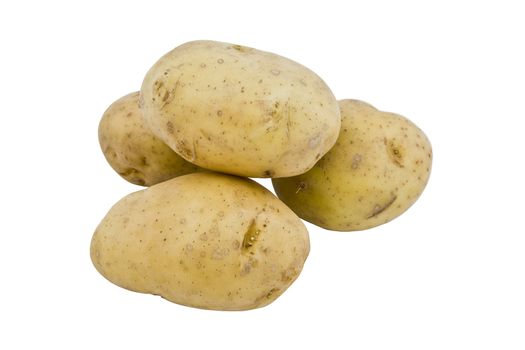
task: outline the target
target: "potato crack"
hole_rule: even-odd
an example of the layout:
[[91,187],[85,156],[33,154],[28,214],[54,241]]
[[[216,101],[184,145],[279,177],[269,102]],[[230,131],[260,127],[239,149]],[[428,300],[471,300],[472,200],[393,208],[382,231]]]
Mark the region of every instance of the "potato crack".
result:
[[394,195],[388,202],[381,206],[380,205],[376,205],[373,210],[371,214],[366,218],[369,219],[370,219],[377,216],[383,212],[387,209],[394,203],[397,198],[398,197]]

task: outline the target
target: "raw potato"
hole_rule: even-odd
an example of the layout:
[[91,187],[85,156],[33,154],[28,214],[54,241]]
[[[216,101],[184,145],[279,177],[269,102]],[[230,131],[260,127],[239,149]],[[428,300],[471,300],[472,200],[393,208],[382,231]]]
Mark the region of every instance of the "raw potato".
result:
[[383,224],[397,217],[410,207],[421,194],[429,178],[432,160],[432,152],[430,142],[421,130],[406,118],[396,114],[379,111],[365,102],[354,100],[340,100],[342,123],[341,133],[334,148],[328,153],[308,172],[299,176],[283,179],[272,179],[277,196],[302,218],[324,228],[340,231],[362,230]]
[[302,65],[281,56],[247,47],[214,41],[194,41],[179,46],[161,58],[148,72],[142,85],[141,94],[145,119],[153,132],[186,160],[205,168],[227,173],[251,177],[280,177],[298,175],[310,169],[335,143],[340,129],[340,115],[337,102],[327,85],[314,73]]
[[144,124],[141,111],[138,102],[140,93],[136,92],[125,96],[114,102],[105,112],[99,124],[99,142],[104,155],[112,168],[127,181],[138,185],[149,186],[174,177],[198,171],[198,167],[184,160],[159,139],[151,133]]
[[256,308],[269,304],[285,291],[298,276],[309,253],[309,239],[307,230],[301,220],[268,190],[251,180],[221,174],[202,172],[179,177],[126,196],[113,207],[99,225],[93,237],[91,245],[91,258],[98,271],[110,281],[124,288],[138,292],[155,294],[176,303],[199,308],[222,310],[243,310]]

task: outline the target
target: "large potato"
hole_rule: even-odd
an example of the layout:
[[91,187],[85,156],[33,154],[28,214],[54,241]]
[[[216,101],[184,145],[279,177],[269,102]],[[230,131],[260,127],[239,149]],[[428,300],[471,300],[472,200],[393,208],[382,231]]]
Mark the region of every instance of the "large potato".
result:
[[298,276],[309,252],[309,240],[307,231],[301,220],[269,191],[251,180],[220,174],[202,172],[179,177],[126,196],[113,207],[99,225],[93,237],[91,247],[91,258],[98,271],[110,281],[124,288],[138,292],[155,294],[179,304],[206,309],[229,310],[242,310],[256,308],[269,304],[285,291]]
[[112,168],[127,181],[138,185],[149,186],[174,177],[197,171],[198,167],[186,161],[150,132],[144,124],[141,111],[138,102],[140,93],[136,92],[125,96],[114,102],[105,112],[100,122],[98,131],[100,145],[105,157]]
[[145,118],[152,131],[186,160],[205,168],[227,173],[252,177],[278,177],[291,176],[304,173],[335,144],[340,128],[340,115],[337,102],[327,85],[314,73],[298,63],[274,54],[242,46],[212,41],[195,41],[179,46],[161,58],[147,73],[141,89],[141,96]]
[[388,222],[401,214],[413,204],[422,192],[429,178],[432,159],[432,150],[428,139],[420,129],[407,119],[399,115],[380,111],[366,103],[355,100],[340,100],[342,123],[341,133],[335,146],[307,173],[294,177],[282,179],[272,179],[277,196],[302,218],[327,229],[342,231],[350,231],[366,229]]

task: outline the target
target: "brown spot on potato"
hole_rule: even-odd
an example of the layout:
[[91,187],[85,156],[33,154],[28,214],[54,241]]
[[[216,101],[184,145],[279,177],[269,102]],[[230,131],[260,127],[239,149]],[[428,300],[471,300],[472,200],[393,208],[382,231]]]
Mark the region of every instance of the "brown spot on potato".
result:
[[164,93],[163,97],[162,98],[162,102],[166,102],[168,99],[170,94],[168,90],[167,89]]
[[187,143],[183,140],[181,140],[176,144],[176,148],[178,152],[181,156],[187,160],[192,161],[194,161],[196,157],[193,142],[192,144],[192,148],[188,147]]
[[401,168],[404,168],[403,159],[404,161],[404,153],[401,146],[396,144],[391,140],[387,142],[387,140],[385,137],[385,141],[387,146],[387,150],[389,157],[393,163],[397,166]]
[[307,186],[306,182],[302,181],[300,181],[297,188],[296,193],[296,194],[303,190],[307,188]]
[[265,170],[263,173],[263,177],[273,177],[275,174],[276,173],[272,170]]
[[166,128],[168,133],[171,134],[175,133],[174,132],[174,127],[172,122],[168,121],[166,124]]
[[146,182],[145,183],[144,175],[142,172],[134,168],[128,168],[123,171],[117,173],[126,179],[131,182],[138,185],[144,186]]
[[377,205],[373,208],[372,213],[366,218],[369,219],[377,216],[380,214],[390,207],[395,201],[397,198],[397,196],[395,194],[388,202],[382,205]]
[[241,52],[245,53],[254,50],[251,48],[239,45],[232,45],[231,48],[240,52]]
[[224,61],[222,58],[219,58],[217,61],[217,63],[221,64],[225,62]]
[[281,290],[278,288],[272,288],[271,290],[266,293],[266,298],[269,299],[276,293],[277,293]]
[[154,86],[156,92],[158,93],[163,86],[164,86],[164,82],[162,81],[155,81]]
[[296,274],[295,269],[291,268],[288,269],[281,272],[281,281],[287,283],[291,282],[295,276]]
[[253,219],[244,235],[242,245],[242,252],[246,252],[252,248],[256,242],[259,236],[260,232],[260,231],[256,226],[255,219]]

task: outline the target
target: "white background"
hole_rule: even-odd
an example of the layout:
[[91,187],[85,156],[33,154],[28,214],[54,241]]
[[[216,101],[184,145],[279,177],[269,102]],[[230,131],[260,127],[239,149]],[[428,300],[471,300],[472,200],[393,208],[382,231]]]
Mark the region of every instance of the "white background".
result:
[[[360,349],[525,349],[525,193],[524,186],[525,14],[518,1],[360,1],[269,1],[236,3],[225,1],[108,2],[7,1],[0,4],[0,148],[1,152],[0,277],[0,349],[283,349],[287,348]],[[312,249],[302,274],[287,292],[267,308],[243,312],[221,312],[192,309],[167,302],[158,297],[129,292],[111,284],[97,273],[88,257],[92,231],[114,202],[139,188],[125,182],[111,170],[100,151],[97,138],[98,121],[106,107],[118,97],[139,89],[144,73],[163,54],[181,43],[197,39],[212,39],[242,44],[285,55],[311,68],[325,80],[338,98],[357,98],[409,117],[426,132],[433,144],[434,162],[430,183],[419,201],[405,215],[379,228],[357,233],[335,233],[309,225]]]

